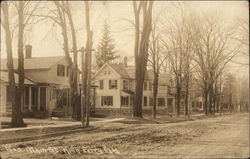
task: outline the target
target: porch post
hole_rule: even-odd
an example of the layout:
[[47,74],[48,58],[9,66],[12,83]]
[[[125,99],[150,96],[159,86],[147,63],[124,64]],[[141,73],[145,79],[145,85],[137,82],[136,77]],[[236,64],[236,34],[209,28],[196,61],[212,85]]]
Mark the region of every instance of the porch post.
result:
[[38,111],[40,111],[40,87],[38,87]]
[[130,94],[128,97],[128,106],[130,106]]
[[31,93],[32,95],[32,90],[30,86],[29,88],[29,111],[32,111],[31,105],[32,103],[32,96]]

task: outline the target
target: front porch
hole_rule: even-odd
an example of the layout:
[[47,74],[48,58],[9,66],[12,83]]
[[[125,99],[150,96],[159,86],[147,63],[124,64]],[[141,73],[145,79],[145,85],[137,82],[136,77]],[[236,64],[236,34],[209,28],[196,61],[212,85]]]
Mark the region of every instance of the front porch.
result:
[[48,87],[44,86],[33,86],[27,87],[26,85],[24,93],[22,100],[23,98],[22,105],[22,111],[36,112],[37,111],[42,112],[46,112],[47,110],[47,95],[46,90],[47,92]]
[[[39,112],[41,113],[39,114],[45,114],[47,113],[47,109],[49,102],[48,97],[49,91],[49,87],[47,86],[29,85],[25,85],[25,86],[22,98],[21,99],[21,109],[23,113],[23,115],[28,117],[32,117],[31,113],[35,114]],[[4,104],[6,108],[5,107],[5,111],[2,112],[4,116],[8,116],[11,115],[12,112],[11,95],[9,91],[9,87],[8,85],[4,85],[6,86],[1,88],[6,90],[6,98],[2,98],[2,104]],[[3,101],[5,100],[6,102]]]

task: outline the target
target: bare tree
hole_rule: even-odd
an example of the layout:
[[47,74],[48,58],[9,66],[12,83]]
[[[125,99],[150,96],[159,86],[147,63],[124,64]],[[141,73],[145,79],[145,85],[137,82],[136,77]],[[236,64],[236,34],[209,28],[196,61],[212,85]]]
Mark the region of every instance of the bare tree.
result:
[[[135,22],[135,42],[134,47],[135,65],[136,69],[135,70],[135,93],[134,102],[133,113],[133,117],[142,117],[142,106],[143,86],[145,74],[148,58],[148,51],[149,39],[152,27],[152,11],[153,1],[143,1],[139,2],[133,1],[133,6]],[[140,18],[140,14],[141,12],[143,16],[142,31],[141,33],[140,31],[140,22],[141,24]]]
[[[31,2],[19,1],[20,2],[15,2],[14,4],[16,7],[18,14],[18,74],[19,74],[17,94],[17,108],[21,110],[17,110],[21,112],[23,94],[24,90],[24,80],[25,76],[24,67],[24,52],[23,54],[24,46],[24,32],[26,27],[32,19],[33,15],[37,10],[40,3],[39,2],[35,4]],[[18,122],[22,122],[22,119],[21,121]]]
[[13,63],[12,38],[12,37],[10,25],[10,18],[9,14],[10,2],[2,2],[1,4],[1,8],[3,19],[1,16],[1,23],[4,29],[5,33],[5,42],[7,54],[7,64],[9,83],[9,91],[11,99],[12,107],[12,118],[11,123],[13,127],[19,127],[24,125],[21,112],[21,108],[18,108],[18,105],[16,100],[17,98],[17,89],[16,89],[14,73],[15,72]]
[[[170,70],[175,80],[175,85],[176,111],[177,115],[180,115],[180,106],[181,100],[182,100],[185,93],[184,92],[186,91],[186,106],[187,106],[188,101],[189,79],[191,66],[192,55],[191,57],[192,51],[192,36],[190,30],[190,26],[187,22],[187,18],[185,17],[181,17],[179,21],[177,20],[173,20],[173,23],[166,29],[164,41],[164,46],[166,49],[168,53],[168,62],[170,66]],[[186,108],[186,115],[188,110],[189,109]],[[184,89],[186,86],[186,90],[185,91]]]
[[83,126],[84,124],[84,118],[86,118],[86,125],[84,126],[88,127],[89,126],[90,108],[90,104],[91,106],[90,100],[91,96],[90,96],[91,78],[91,68],[92,62],[91,64],[92,58],[92,41],[93,33],[90,29],[90,3],[87,1],[84,2],[85,6],[85,10],[86,26],[87,40],[85,48],[85,56],[84,69],[82,73],[83,83],[83,94],[85,98],[84,103],[83,101],[84,106],[83,109],[87,109],[83,111],[83,115],[82,120]]
[[[62,32],[63,42],[63,48],[65,56],[69,66],[69,82],[71,90],[71,103],[73,110],[72,114],[72,118],[75,119],[80,120],[80,104],[76,102],[79,95],[78,90],[78,81],[77,83],[78,76],[78,72],[77,55],[78,51],[77,49],[76,36],[75,29],[72,16],[71,9],[69,2],[61,1],[54,1],[55,9],[49,9],[47,14],[46,15],[42,14],[36,15],[33,16],[41,17],[44,19],[49,19],[51,20],[59,26],[60,26]],[[69,43],[70,37],[69,39],[70,34],[72,40],[73,62],[70,56],[70,48]],[[71,32],[69,34],[68,29],[69,28]]]
[[[12,34],[10,38],[13,38],[15,28],[18,28],[18,32],[17,36],[18,42],[18,66],[17,71],[19,76],[18,77],[18,87],[16,87],[15,99],[15,103],[12,104],[12,126],[16,127],[25,126],[24,122],[23,122],[21,109],[22,105],[22,101],[24,89],[24,80],[25,76],[24,67],[24,56],[23,52],[24,48],[24,34],[26,26],[29,25],[32,19],[33,15],[38,9],[39,3],[33,4],[35,3],[23,1],[18,2],[4,3],[3,5],[3,9],[5,13],[7,13],[6,9],[6,5],[8,10],[10,4],[13,4],[13,12],[17,11],[17,19],[18,21],[16,27],[13,27]],[[11,58],[7,59],[9,61],[10,59]],[[8,23],[10,22],[4,21]],[[14,90],[10,91],[13,92],[13,91]],[[8,32],[7,30],[5,29]]]
[[76,102],[78,101],[77,99],[79,95],[78,88],[78,69],[77,54],[78,54],[76,38],[76,33],[71,10],[71,7],[68,1],[64,2],[65,1],[62,1],[62,5],[63,5],[66,11],[66,14],[68,18],[72,37],[73,58],[74,60],[72,74],[70,77],[72,79],[70,79],[72,87],[71,88],[72,102],[73,108],[75,108],[73,115],[73,119],[75,119],[80,120],[81,118],[80,103]]
[[167,57],[167,53],[164,52],[163,48],[161,32],[157,27],[159,18],[159,16],[158,16],[154,19],[154,23],[152,25],[152,29],[151,36],[149,44],[149,57],[148,59],[149,65],[153,70],[153,78],[154,76],[153,83],[153,100],[152,113],[152,117],[155,118],[156,118],[156,107],[157,101],[158,87],[158,83],[159,79],[160,71]]
[[215,85],[217,79],[224,69],[227,63],[232,60],[235,55],[239,53],[239,51],[241,44],[236,43],[233,39],[234,28],[230,28],[225,24],[220,24],[218,20],[206,15],[202,17],[196,17],[198,18],[192,22],[194,22],[193,27],[195,33],[196,33],[194,41],[194,47],[196,55],[194,59],[198,65],[197,70],[203,82],[204,109],[206,115],[209,114],[214,114],[213,97],[213,92]]
[[242,54],[249,57],[249,52],[248,54],[247,49],[249,46],[249,21],[244,19],[240,19],[239,22],[240,20],[238,31],[239,35],[235,39],[241,42],[243,47],[245,47],[244,49],[246,50],[242,51]]
[[240,111],[243,112],[249,112],[249,81],[248,77],[245,77],[238,80],[241,81],[237,83],[239,83],[238,91],[239,97]]

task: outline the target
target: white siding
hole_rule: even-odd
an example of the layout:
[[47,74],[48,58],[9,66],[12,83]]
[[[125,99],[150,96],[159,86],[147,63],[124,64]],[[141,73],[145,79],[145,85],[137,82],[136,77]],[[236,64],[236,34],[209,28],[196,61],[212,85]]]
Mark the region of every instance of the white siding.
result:
[[[120,78],[118,74],[108,66],[104,67],[106,68],[101,69],[103,70],[95,77],[95,85],[96,83],[99,87],[99,82],[101,80],[103,80],[103,83],[104,89],[100,89],[98,88],[96,91],[96,108],[120,108],[120,91],[122,88],[122,86]],[[101,106],[101,96],[113,96],[113,106]],[[117,89],[109,89],[109,80],[117,80]]]
[[[60,85],[62,88],[70,86],[69,85],[69,77],[66,76],[66,66],[68,66],[67,62],[65,58],[63,58],[63,59],[53,65],[50,69],[38,70],[25,70],[25,74],[29,77],[30,77],[36,81],[47,83],[51,83]],[[65,66],[65,76],[57,76],[57,65],[60,64],[61,64]],[[80,82],[79,80],[78,78],[78,82]]]

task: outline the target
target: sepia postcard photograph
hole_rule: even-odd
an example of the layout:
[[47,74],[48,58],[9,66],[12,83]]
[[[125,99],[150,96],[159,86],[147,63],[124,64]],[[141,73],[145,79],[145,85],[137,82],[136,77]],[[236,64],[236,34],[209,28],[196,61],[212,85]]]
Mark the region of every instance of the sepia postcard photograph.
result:
[[160,1],[155,0],[133,1],[47,0],[5,0],[0,2],[0,23],[1,27],[0,54],[0,159],[143,159],[171,159],[188,158],[202,159],[234,158],[250,158],[249,137],[249,21],[249,4],[248,0],[236,1]]

